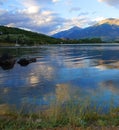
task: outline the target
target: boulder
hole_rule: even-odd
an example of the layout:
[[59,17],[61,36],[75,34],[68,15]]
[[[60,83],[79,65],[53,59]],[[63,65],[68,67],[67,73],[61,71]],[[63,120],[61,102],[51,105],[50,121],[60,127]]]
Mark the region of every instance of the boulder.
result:
[[16,61],[16,60],[13,56],[8,54],[9,53],[7,53],[3,54],[0,58],[0,66],[3,67],[1,68],[5,70],[12,69],[13,68]]
[[21,58],[17,63],[21,65],[22,66],[26,66],[31,63],[34,62],[36,62],[36,58]]

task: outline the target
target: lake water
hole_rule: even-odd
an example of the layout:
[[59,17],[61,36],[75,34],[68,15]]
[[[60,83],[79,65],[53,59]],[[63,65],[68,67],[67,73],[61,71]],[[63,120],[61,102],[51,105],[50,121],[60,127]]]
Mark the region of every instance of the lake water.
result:
[[13,68],[8,70],[3,70],[0,66],[0,104],[9,104],[19,106],[26,104],[37,105],[41,107],[49,105],[51,102],[56,101],[63,104],[71,100],[76,102],[80,101],[85,102],[88,98],[92,102],[96,103],[98,105],[104,105],[108,108],[112,102],[114,106],[119,106],[119,46],[117,45],[112,46],[102,45],[47,45],[45,46],[36,47],[12,48],[0,48],[0,55],[6,52],[13,55],[17,57],[17,61],[22,57],[36,57],[37,61],[26,66],[25,67],[21,66],[16,62]]

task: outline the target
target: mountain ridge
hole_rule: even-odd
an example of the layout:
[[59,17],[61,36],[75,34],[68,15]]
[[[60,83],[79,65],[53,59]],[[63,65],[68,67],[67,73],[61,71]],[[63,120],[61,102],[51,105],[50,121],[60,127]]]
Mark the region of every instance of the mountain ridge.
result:
[[79,29],[77,28],[76,30],[72,28],[68,30],[57,33],[53,35],[52,36],[52,37],[57,38],[71,39],[75,39],[79,40],[77,39],[92,38],[100,38],[105,41],[119,41],[119,19],[115,19],[111,18],[109,19],[107,19],[103,20],[96,24],[95,25],[84,28],[79,28]]

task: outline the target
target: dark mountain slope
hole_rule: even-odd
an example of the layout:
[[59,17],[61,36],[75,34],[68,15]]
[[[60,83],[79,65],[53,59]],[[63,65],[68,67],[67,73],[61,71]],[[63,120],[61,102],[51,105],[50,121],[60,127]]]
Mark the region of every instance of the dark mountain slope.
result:
[[18,44],[25,44],[29,45],[38,44],[50,44],[57,43],[59,40],[56,39],[49,36],[48,36],[34,32],[28,31],[22,29],[9,27],[4,26],[0,26],[0,43],[16,43],[16,40]]

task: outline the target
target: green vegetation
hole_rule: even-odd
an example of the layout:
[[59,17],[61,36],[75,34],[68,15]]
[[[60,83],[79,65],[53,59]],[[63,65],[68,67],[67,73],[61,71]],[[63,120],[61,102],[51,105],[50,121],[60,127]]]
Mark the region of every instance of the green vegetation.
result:
[[74,40],[66,39],[65,38],[64,43],[70,43],[73,44],[71,43],[75,44],[86,43],[106,43],[100,39],[102,38],[86,38],[84,39]]
[[8,106],[5,113],[5,106],[3,111],[1,111],[0,115],[0,129],[3,130],[36,130],[43,129],[48,130],[54,128],[76,128],[76,127],[80,128],[97,127],[115,127],[119,126],[119,108],[113,109],[109,109],[111,110],[107,113],[106,114],[102,112],[100,108],[97,110],[95,106],[94,107],[90,107],[87,105],[83,105],[75,104],[71,102],[69,102],[64,106],[57,104],[53,105],[53,104],[48,108],[50,109],[39,111],[41,112],[25,114],[22,110],[20,111],[13,111],[8,110]]
[[47,44],[55,44],[59,42],[59,40],[45,35],[33,32],[20,29],[16,28],[1,26],[0,27],[0,45],[12,45],[16,43],[16,42],[21,45],[32,45]]
[[35,32],[27,31],[22,29],[14,28],[10,27],[0,26],[0,46],[13,46],[17,43],[16,42],[21,45],[33,45],[50,44],[61,44],[59,43],[68,44],[72,44],[89,43],[104,43],[100,38],[82,39],[76,40],[64,39],[60,39],[52,38],[52,37],[41,34]]

